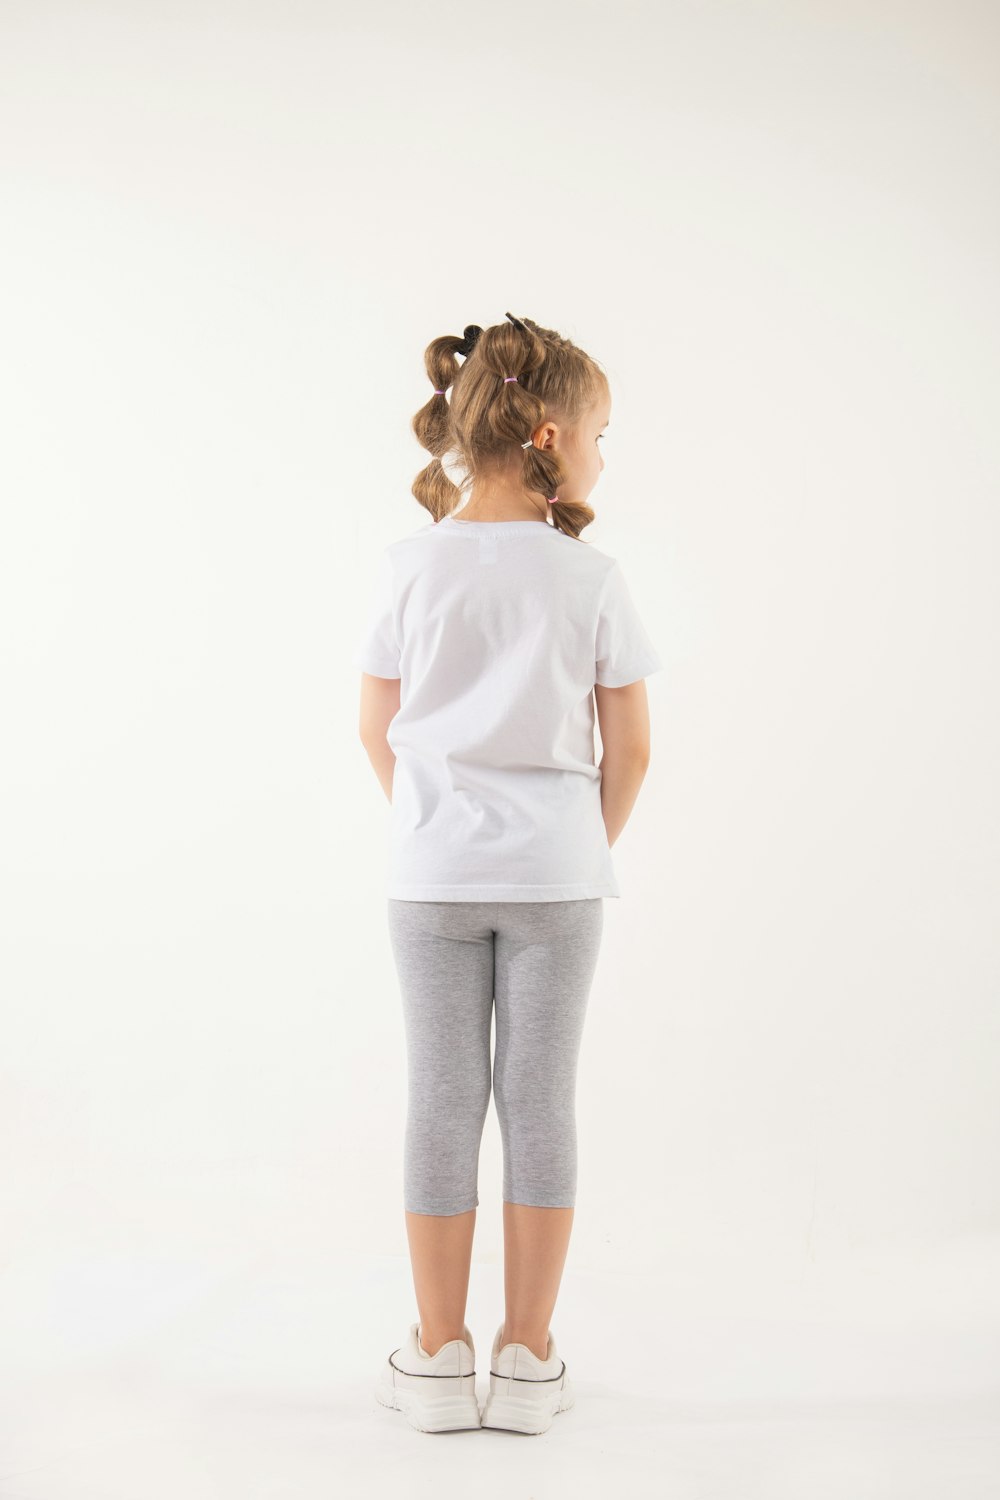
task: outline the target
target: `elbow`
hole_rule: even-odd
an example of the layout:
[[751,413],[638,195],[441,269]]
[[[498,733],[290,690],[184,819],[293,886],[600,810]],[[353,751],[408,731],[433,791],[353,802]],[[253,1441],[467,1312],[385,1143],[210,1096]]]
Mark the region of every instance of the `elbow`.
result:
[[384,722],[375,722],[365,719],[360,722],[358,733],[362,746],[369,752],[387,743],[388,725]]
[[643,773],[648,769],[651,757],[650,743],[647,739],[640,738],[632,740],[621,740],[613,744],[604,744],[604,758]]

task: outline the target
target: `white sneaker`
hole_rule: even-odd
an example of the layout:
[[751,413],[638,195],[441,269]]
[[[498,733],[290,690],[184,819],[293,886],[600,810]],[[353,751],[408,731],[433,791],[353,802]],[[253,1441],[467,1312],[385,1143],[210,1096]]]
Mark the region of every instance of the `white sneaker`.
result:
[[554,1415],[574,1405],[575,1396],[567,1376],[565,1363],[558,1354],[553,1337],[549,1331],[546,1360],[540,1360],[525,1344],[509,1343],[500,1348],[500,1339],[504,1328],[501,1324],[493,1342],[490,1366],[490,1390],[483,1409],[482,1427],[540,1435],[550,1427]]
[[405,1343],[389,1355],[377,1379],[374,1394],[382,1405],[402,1411],[412,1426],[423,1432],[438,1432],[480,1427],[480,1412],[475,1389],[475,1348],[469,1328],[464,1326],[464,1338],[451,1340],[430,1356],[419,1343],[419,1323],[412,1323]]

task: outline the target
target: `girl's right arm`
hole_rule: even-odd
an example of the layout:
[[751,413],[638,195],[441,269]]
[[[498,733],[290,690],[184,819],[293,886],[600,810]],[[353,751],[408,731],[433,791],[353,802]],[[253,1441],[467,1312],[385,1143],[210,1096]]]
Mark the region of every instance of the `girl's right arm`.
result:
[[621,687],[594,686],[595,701],[603,750],[600,768],[602,773],[601,790],[602,811],[610,847],[614,844],[629,818],[650,762],[650,724],[645,679],[641,679]]

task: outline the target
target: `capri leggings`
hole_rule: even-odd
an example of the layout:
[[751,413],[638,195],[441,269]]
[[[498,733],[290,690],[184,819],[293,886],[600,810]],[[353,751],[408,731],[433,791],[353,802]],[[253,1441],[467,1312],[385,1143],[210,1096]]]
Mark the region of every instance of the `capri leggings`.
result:
[[575,1084],[583,1024],[602,935],[603,897],[545,902],[443,902],[388,899],[388,926],[401,991],[406,1039],[408,1092],[404,1149],[404,1205],[409,1212],[450,1216],[477,1207],[480,1144],[491,1093],[491,1026],[497,1016],[492,1085],[503,1150],[503,1200],[542,1207],[575,1207],[577,1176]]

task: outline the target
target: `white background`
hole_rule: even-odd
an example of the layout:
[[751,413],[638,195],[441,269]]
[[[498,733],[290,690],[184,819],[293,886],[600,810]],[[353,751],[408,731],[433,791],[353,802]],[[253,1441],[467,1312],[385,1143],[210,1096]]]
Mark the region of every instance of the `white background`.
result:
[[[998,454],[1000,29],[994,7],[977,3],[439,4],[8,4],[0,7],[0,442],[3,743],[0,1372],[9,1418],[0,1465],[2,1499],[320,1494],[364,1468],[374,1493],[435,1493],[467,1471],[479,1494],[579,1494],[837,1496],[995,1495],[1000,1479],[998,868]],[[579,1206],[554,1331],[582,1394],[537,1451],[497,1433],[437,1446],[372,1401],[375,1370],[415,1316],[400,1197],[406,1057],[382,891],[389,808],[357,738],[358,673],[348,664],[382,545],[427,520],[408,489],[427,459],[408,423],[431,393],[422,354],[432,337],[502,320],[507,309],[570,336],[606,367],[614,401],[589,541],[619,560],[665,669],[649,679],[653,764],[614,857],[624,898],[605,901],[605,935],[579,1064]],[[470,1320],[483,1376],[503,1304],[499,1136],[492,1107],[483,1142]]]

